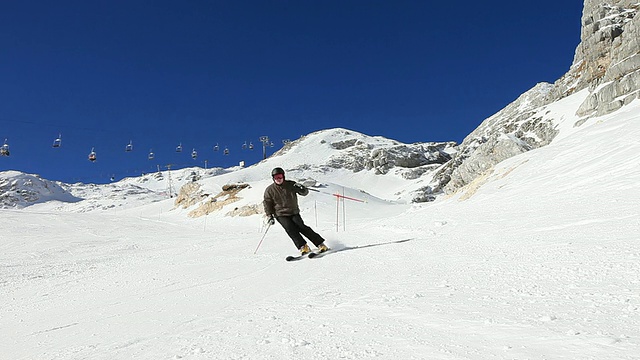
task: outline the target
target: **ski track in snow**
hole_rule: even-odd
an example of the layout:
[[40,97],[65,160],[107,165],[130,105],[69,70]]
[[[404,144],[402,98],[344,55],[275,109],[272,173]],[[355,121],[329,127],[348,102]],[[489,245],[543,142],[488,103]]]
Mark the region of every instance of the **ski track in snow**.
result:
[[[485,238],[449,230],[457,221],[450,219],[431,222],[429,236],[388,240],[399,235],[380,226],[374,233],[355,230],[333,246],[338,251],[321,259],[286,263],[274,248],[288,249],[273,236],[262,254],[219,252],[214,239],[203,239],[201,230],[166,225],[161,231],[172,235],[160,238],[153,233],[130,235],[135,222],[106,229],[116,241],[99,244],[94,241],[77,248],[99,226],[95,223],[66,219],[79,235],[50,233],[49,251],[31,254],[16,262],[3,258],[3,296],[11,300],[1,315],[12,324],[5,359],[23,359],[35,347],[39,359],[167,358],[180,359],[204,359],[211,358],[252,359],[303,358],[318,359],[409,358],[545,358],[583,353],[587,346],[592,357],[631,358],[631,350],[638,347],[637,335],[629,331],[638,325],[638,282],[640,249],[626,238],[591,243],[563,228],[543,229],[536,233],[517,229],[500,237],[491,224],[471,221],[467,229],[486,229]],[[242,239],[226,239],[235,243]]]

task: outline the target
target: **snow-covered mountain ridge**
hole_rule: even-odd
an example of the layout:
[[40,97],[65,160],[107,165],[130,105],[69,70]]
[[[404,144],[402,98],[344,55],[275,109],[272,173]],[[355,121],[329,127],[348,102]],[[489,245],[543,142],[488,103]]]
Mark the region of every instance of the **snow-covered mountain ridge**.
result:
[[[275,157],[284,155],[292,151],[301,154],[318,149],[308,149],[301,145],[306,143],[324,145],[331,154],[325,163],[317,165],[325,171],[332,169],[346,169],[355,172],[363,170],[374,170],[376,174],[387,174],[393,169],[395,173],[407,179],[414,179],[418,177],[434,165],[438,166],[449,161],[456,145],[454,142],[426,143],[405,144],[379,136],[371,137],[357,132],[344,129],[333,129],[330,134],[323,131],[308,135],[290,143],[274,154]],[[302,164],[296,166],[304,168],[309,164]]]
[[60,184],[43,179],[36,175],[30,175],[15,171],[6,171],[0,173],[0,208],[22,208],[36,203],[40,203],[50,201],[59,201],[73,203],[83,200],[76,197],[62,187]]
[[17,171],[6,171],[0,172],[0,209],[20,209],[35,205],[40,209],[61,211],[82,212],[134,207],[169,198],[169,194],[175,194],[182,185],[198,179],[202,176],[211,176],[227,171],[222,169],[214,169],[186,168],[186,169],[147,174],[139,177],[126,178],[120,181],[109,184],[89,184],[79,183],[71,184],[43,179],[39,175],[22,173]]
[[[197,197],[206,202],[208,197],[218,195],[225,183],[250,182],[259,182],[268,177],[271,167],[282,166],[293,176],[313,178],[312,184],[317,181],[334,182],[348,187],[354,185],[361,191],[376,193],[385,200],[400,201],[412,201],[411,188],[422,182],[430,180],[430,176],[438,167],[447,162],[454,151],[455,142],[405,144],[381,137],[371,137],[355,131],[337,128],[315,132],[290,143],[263,162],[248,168],[212,169],[192,168],[159,172],[125,179],[114,183],[102,185],[90,184],[68,184],[41,179],[36,175],[21,174],[17,172],[0,172],[0,179],[12,184],[11,197],[7,188],[1,188],[4,198],[2,208],[22,208],[35,203],[42,207],[44,201],[56,202],[51,208],[66,211],[107,210],[134,206],[167,199],[170,195],[175,196],[186,183],[202,184],[202,186],[191,187],[191,192],[200,192],[207,195]],[[36,180],[42,184],[43,193],[38,193],[30,184]],[[57,188],[62,196],[53,196],[47,193],[46,188]],[[387,184],[384,192],[376,191],[375,186],[381,182]],[[362,178],[341,183],[340,177]],[[376,181],[366,181],[377,177],[386,178]],[[30,194],[21,198],[16,194]],[[67,201],[70,196],[74,201]]]

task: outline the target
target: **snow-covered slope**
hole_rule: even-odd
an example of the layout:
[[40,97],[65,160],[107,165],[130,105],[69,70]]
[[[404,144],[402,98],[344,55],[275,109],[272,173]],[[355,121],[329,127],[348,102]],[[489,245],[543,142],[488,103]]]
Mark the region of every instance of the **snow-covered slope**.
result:
[[[259,203],[272,166],[286,167],[289,177],[314,182],[319,191],[300,199],[304,220],[325,237],[335,252],[320,259],[286,263],[283,258],[296,250],[279,225],[265,232],[261,215],[227,216],[240,201],[196,219],[186,216],[192,209],[176,208],[172,198],[148,203],[135,196],[120,201],[135,203],[118,211],[93,211],[82,213],[46,210],[40,204],[21,210],[0,210],[0,331],[3,335],[0,358],[5,359],[434,359],[637,359],[640,348],[640,244],[636,238],[640,223],[640,141],[640,104],[636,101],[609,115],[587,119],[579,128],[571,124],[578,102],[568,98],[551,110],[567,116],[552,144],[517,155],[492,167],[487,173],[451,195],[428,203],[408,204],[391,201],[410,181],[392,172],[375,175],[375,169],[358,171],[330,168],[325,160],[344,153],[323,147],[298,154],[295,147],[251,168],[231,170],[195,180],[208,193],[215,194],[225,184],[242,182],[251,185],[236,194],[248,203]],[[337,203],[332,193],[341,191],[370,201]],[[326,146],[327,131],[307,137],[314,140],[297,146]]]
[[[618,0],[615,6],[587,0],[583,17],[583,38],[572,70],[552,88],[542,83],[481,125],[459,148],[446,143],[404,144],[343,129],[331,129],[307,135],[266,160],[249,168],[177,170],[128,179],[110,185],[60,184],[17,172],[0,172],[0,335],[0,359],[427,359],[637,359],[640,352],[640,206],[640,106],[634,81],[637,77],[637,22],[636,14],[634,1]],[[303,218],[326,239],[333,251],[320,259],[286,263],[284,257],[297,251],[280,226],[265,228],[260,211],[239,211],[259,207],[272,167],[285,167],[288,177],[318,189],[300,200]],[[448,194],[429,203],[409,203],[441,190],[454,178]],[[195,201],[185,208],[168,196],[177,191]],[[364,201],[338,201],[336,193]],[[575,115],[585,103],[589,117]],[[622,77],[621,69],[630,69],[635,75]],[[234,184],[243,184],[232,192],[225,190]],[[456,151],[453,161],[440,165]],[[613,20],[615,27],[602,26]]]

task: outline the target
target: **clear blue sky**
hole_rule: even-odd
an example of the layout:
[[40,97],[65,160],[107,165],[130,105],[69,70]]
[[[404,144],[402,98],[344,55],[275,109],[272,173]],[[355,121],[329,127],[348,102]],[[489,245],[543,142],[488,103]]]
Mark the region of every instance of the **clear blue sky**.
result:
[[[495,1],[412,1],[338,0],[119,1],[24,1],[3,1],[0,7],[0,142],[7,138],[12,156],[0,158],[0,170],[18,170],[65,182],[104,182],[155,170],[157,165],[194,166],[231,166],[244,159],[249,165],[262,159],[261,135],[269,136],[275,145],[268,153],[281,148],[283,139],[294,139],[317,130],[341,127],[406,142],[461,141],[486,118],[495,113],[540,81],[554,82],[568,70],[580,38],[580,21],[583,5],[581,0]],[[86,159],[93,147],[99,159],[93,164]],[[54,150],[52,142],[61,133],[63,146]],[[135,150],[127,154],[124,149],[131,139]],[[254,151],[241,149],[245,142],[254,144]],[[196,161],[189,154],[194,147],[199,152]],[[146,159],[151,148],[156,156],[154,160]],[[180,142],[186,152],[174,152]],[[226,146],[230,152],[226,157],[221,152]],[[222,150],[212,151],[217,143]]]

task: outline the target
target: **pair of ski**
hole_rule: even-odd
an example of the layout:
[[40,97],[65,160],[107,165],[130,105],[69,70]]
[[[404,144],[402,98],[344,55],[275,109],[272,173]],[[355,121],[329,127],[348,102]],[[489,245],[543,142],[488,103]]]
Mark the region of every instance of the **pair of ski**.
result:
[[328,253],[328,252],[332,250],[330,249],[323,252],[313,252],[313,251],[307,254],[295,256],[287,256],[285,260],[288,261],[295,261],[300,260],[306,257],[310,259],[317,258],[321,257]]

